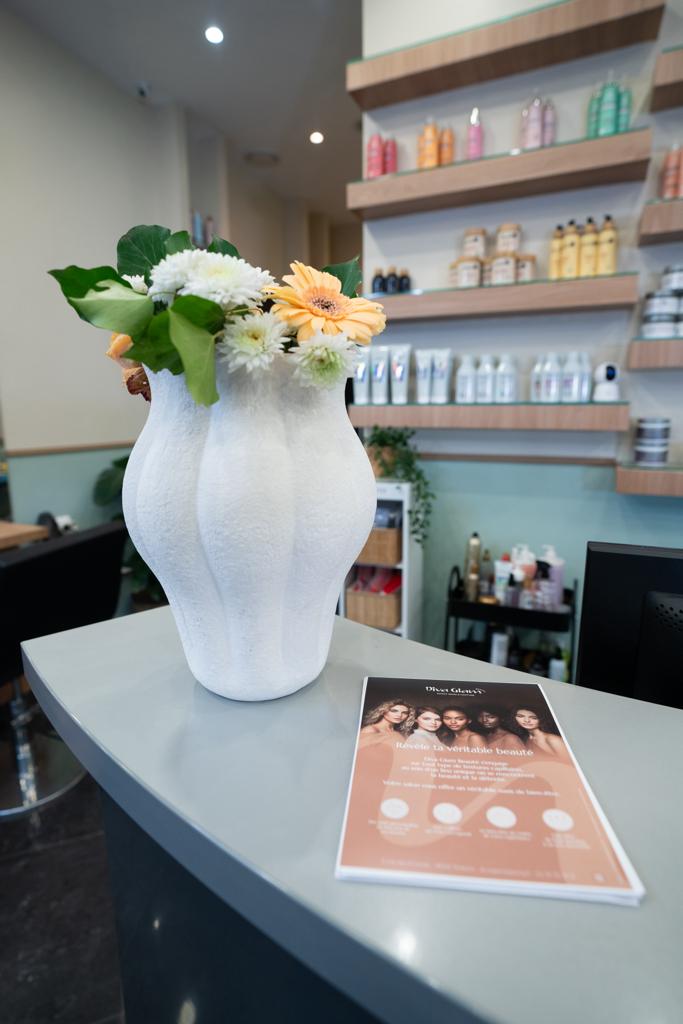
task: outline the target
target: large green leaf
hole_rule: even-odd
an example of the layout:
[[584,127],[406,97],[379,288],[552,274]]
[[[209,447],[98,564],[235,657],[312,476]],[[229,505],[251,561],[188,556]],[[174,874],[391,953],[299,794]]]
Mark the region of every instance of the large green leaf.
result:
[[126,468],[115,463],[112,466],[102,471],[97,478],[93,493],[93,502],[100,507],[108,505],[121,496],[123,481]]
[[167,255],[166,242],[171,233],[169,229],[158,225],[137,225],[120,238],[117,247],[118,274],[137,275],[142,275],[149,284],[149,275],[151,268],[160,262]]
[[55,269],[47,272],[56,279],[64,295],[68,299],[83,297],[100,282],[113,280],[125,284],[115,269],[108,266],[103,266],[90,269],[81,268],[75,265],[71,265],[63,269]]
[[115,280],[100,282],[97,288],[90,289],[83,298],[70,298],[69,301],[82,318],[95,326],[130,335],[134,335],[142,331],[153,316],[154,306],[152,299],[133,291],[130,287]]
[[177,298],[169,310],[169,328],[171,340],[178,351],[184,367],[188,390],[199,404],[210,405],[218,400],[215,379],[215,335],[221,328],[224,321],[224,313],[218,305],[207,300],[192,296]]
[[333,275],[339,279],[341,283],[341,290],[344,295],[351,298],[355,297],[362,280],[362,275],[359,263],[359,257],[356,257],[347,262],[324,267],[322,271]]
[[208,251],[214,253],[219,253],[239,258],[239,253],[236,247],[231,243],[215,235],[207,250]]
[[168,255],[194,248],[188,231],[179,231],[167,236],[165,243],[165,250]]
[[168,369],[175,375],[182,373],[183,367],[179,354],[171,340],[169,332],[169,318],[168,309],[154,316],[142,333],[134,338],[134,345],[125,353],[126,357],[143,363],[151,370],[157,372],[163,369]]

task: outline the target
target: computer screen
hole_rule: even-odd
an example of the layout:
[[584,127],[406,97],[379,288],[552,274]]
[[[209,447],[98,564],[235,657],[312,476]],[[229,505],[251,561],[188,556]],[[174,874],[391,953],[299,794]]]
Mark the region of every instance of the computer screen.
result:
[[612,693],[676,707],[683,707],[683,550],[590,542],[587,550],[576,679],[577,684]]

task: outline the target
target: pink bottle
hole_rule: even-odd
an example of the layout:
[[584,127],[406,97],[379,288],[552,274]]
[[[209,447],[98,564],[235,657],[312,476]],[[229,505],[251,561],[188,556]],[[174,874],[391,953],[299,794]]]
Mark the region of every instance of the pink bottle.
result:
[[381,176],[384,171],[384,150],[382,138],[378,132],[369,137],[367,145],[366,158],[366,178],[373,178]]
[[542,144],[543,132],[543,105],[540,98],[536,95],[529,106],[526,130],[526,142],[525,149],[530,150],[540,148]]
[[546,100],[543,105],[542,120],[542,144],[544,147],[554,145],[556,138],[556,114],[554,106],[550,100]]
[[466,159],[471,160],[480,159],[483,155],[483,127],[481,123],[479,109],[478,107],[474,107],[471,113],[467,130],[467,136]]
[[389,174],[397,172],[397,146],[395,138],[389,138],[384,141],[383,156],[383,174]]

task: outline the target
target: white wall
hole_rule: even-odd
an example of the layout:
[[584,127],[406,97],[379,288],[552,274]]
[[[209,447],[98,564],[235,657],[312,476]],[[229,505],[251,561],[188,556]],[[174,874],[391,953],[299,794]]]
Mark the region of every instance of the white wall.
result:
[[0,65],[3,74],[0,95],[0,135],[2,146],[0,279],[3,287],[3,315],[0,330],[0,394],[5,442],[9,451],[66,446],[113,445],[136,437],[146,415],[144,403],[129,396],[120,385],[119,370],[104,357],[108,335],[80,321],[45,271],[72,263],[88,266],[115,262],[116,239],[135,223],[162,223],[179,229],[188,222],[187,180],[183,117],[173,108],[156,109],[144,107],[9,13],[0,9]]
[[[372,111],[364,117],[364,141],[375,130],[397,137],[400,169],[416,166],[416,137],[427,116],[455,128],[460,155],[463,150],[467,117],[474,104],[482,108],[486,153],[505,152],[518,144],[519,114],[524,103],[535,93],[551,97],[558,111],[558,142],[575,139],[584,135],[586,109],[591,90],[612,70],[630,84],[634,95],[634,125],[653,125],[653,159],[647,182],[622,184],[367,222],[364,228],[365,289],[375,266],[408,265],[416,288],[448,287],[448,265],[459,253],[464,229],[483,224],[490,232],[507,219],[523,224],[525,250],[538,254],[540,275],[547,273],[548,240],[554,224],[612,213],[620,230],[620,268],[639,271],[641,295],[656,285],[662,267],[681,258],[681,245],[636,248],[637,221],[644,201],[657,195],[657,174],[665,151],[681,134],[681,108],[652,115],[648,113],[650,84],[656,55],[662,47],[683,43],[683,0],[673,0],[667,9],[658,42],[644,44]],[[636,333],[640,314],[618,311],[542,317],[498,318],[389,326],[381,342],[411,341],[414,345],[451,345],[456,353],[513,351],[527,372],[536,355],[551,348],[563,353],[578,347],[590,349],[595,363],[607,359],[624,363],[629,340]],[[364,0],[364,55],[370,55],[529,9],[531,5],[517,0],[485,0],[475,7],[443,0],[426,0],[417,8],[413,0]],[[551,435],[431,431],[417,438],[423,450],[480,453],[543,453],[613,456],[620,446],[625,453],[630,441],[603,434]],[[683,456],[683,376],[680,371],[625,374],[623,393],[632,402],[632,416],[666,414],[673,418],[673,456]]]

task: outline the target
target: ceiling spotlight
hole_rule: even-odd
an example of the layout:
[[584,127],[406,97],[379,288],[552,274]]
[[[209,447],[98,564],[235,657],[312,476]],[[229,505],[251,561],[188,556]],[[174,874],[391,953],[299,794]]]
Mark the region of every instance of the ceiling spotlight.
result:
[[224,35],[221,29],[216,26],[209,26],[205,31],[205,37],[207,41],[213,44],[219,44],[224,40]]
[[310,134],[309,138],[311,143],[316,144],[321,144],[324,140],[324,135],[319,131],[315,131]]

